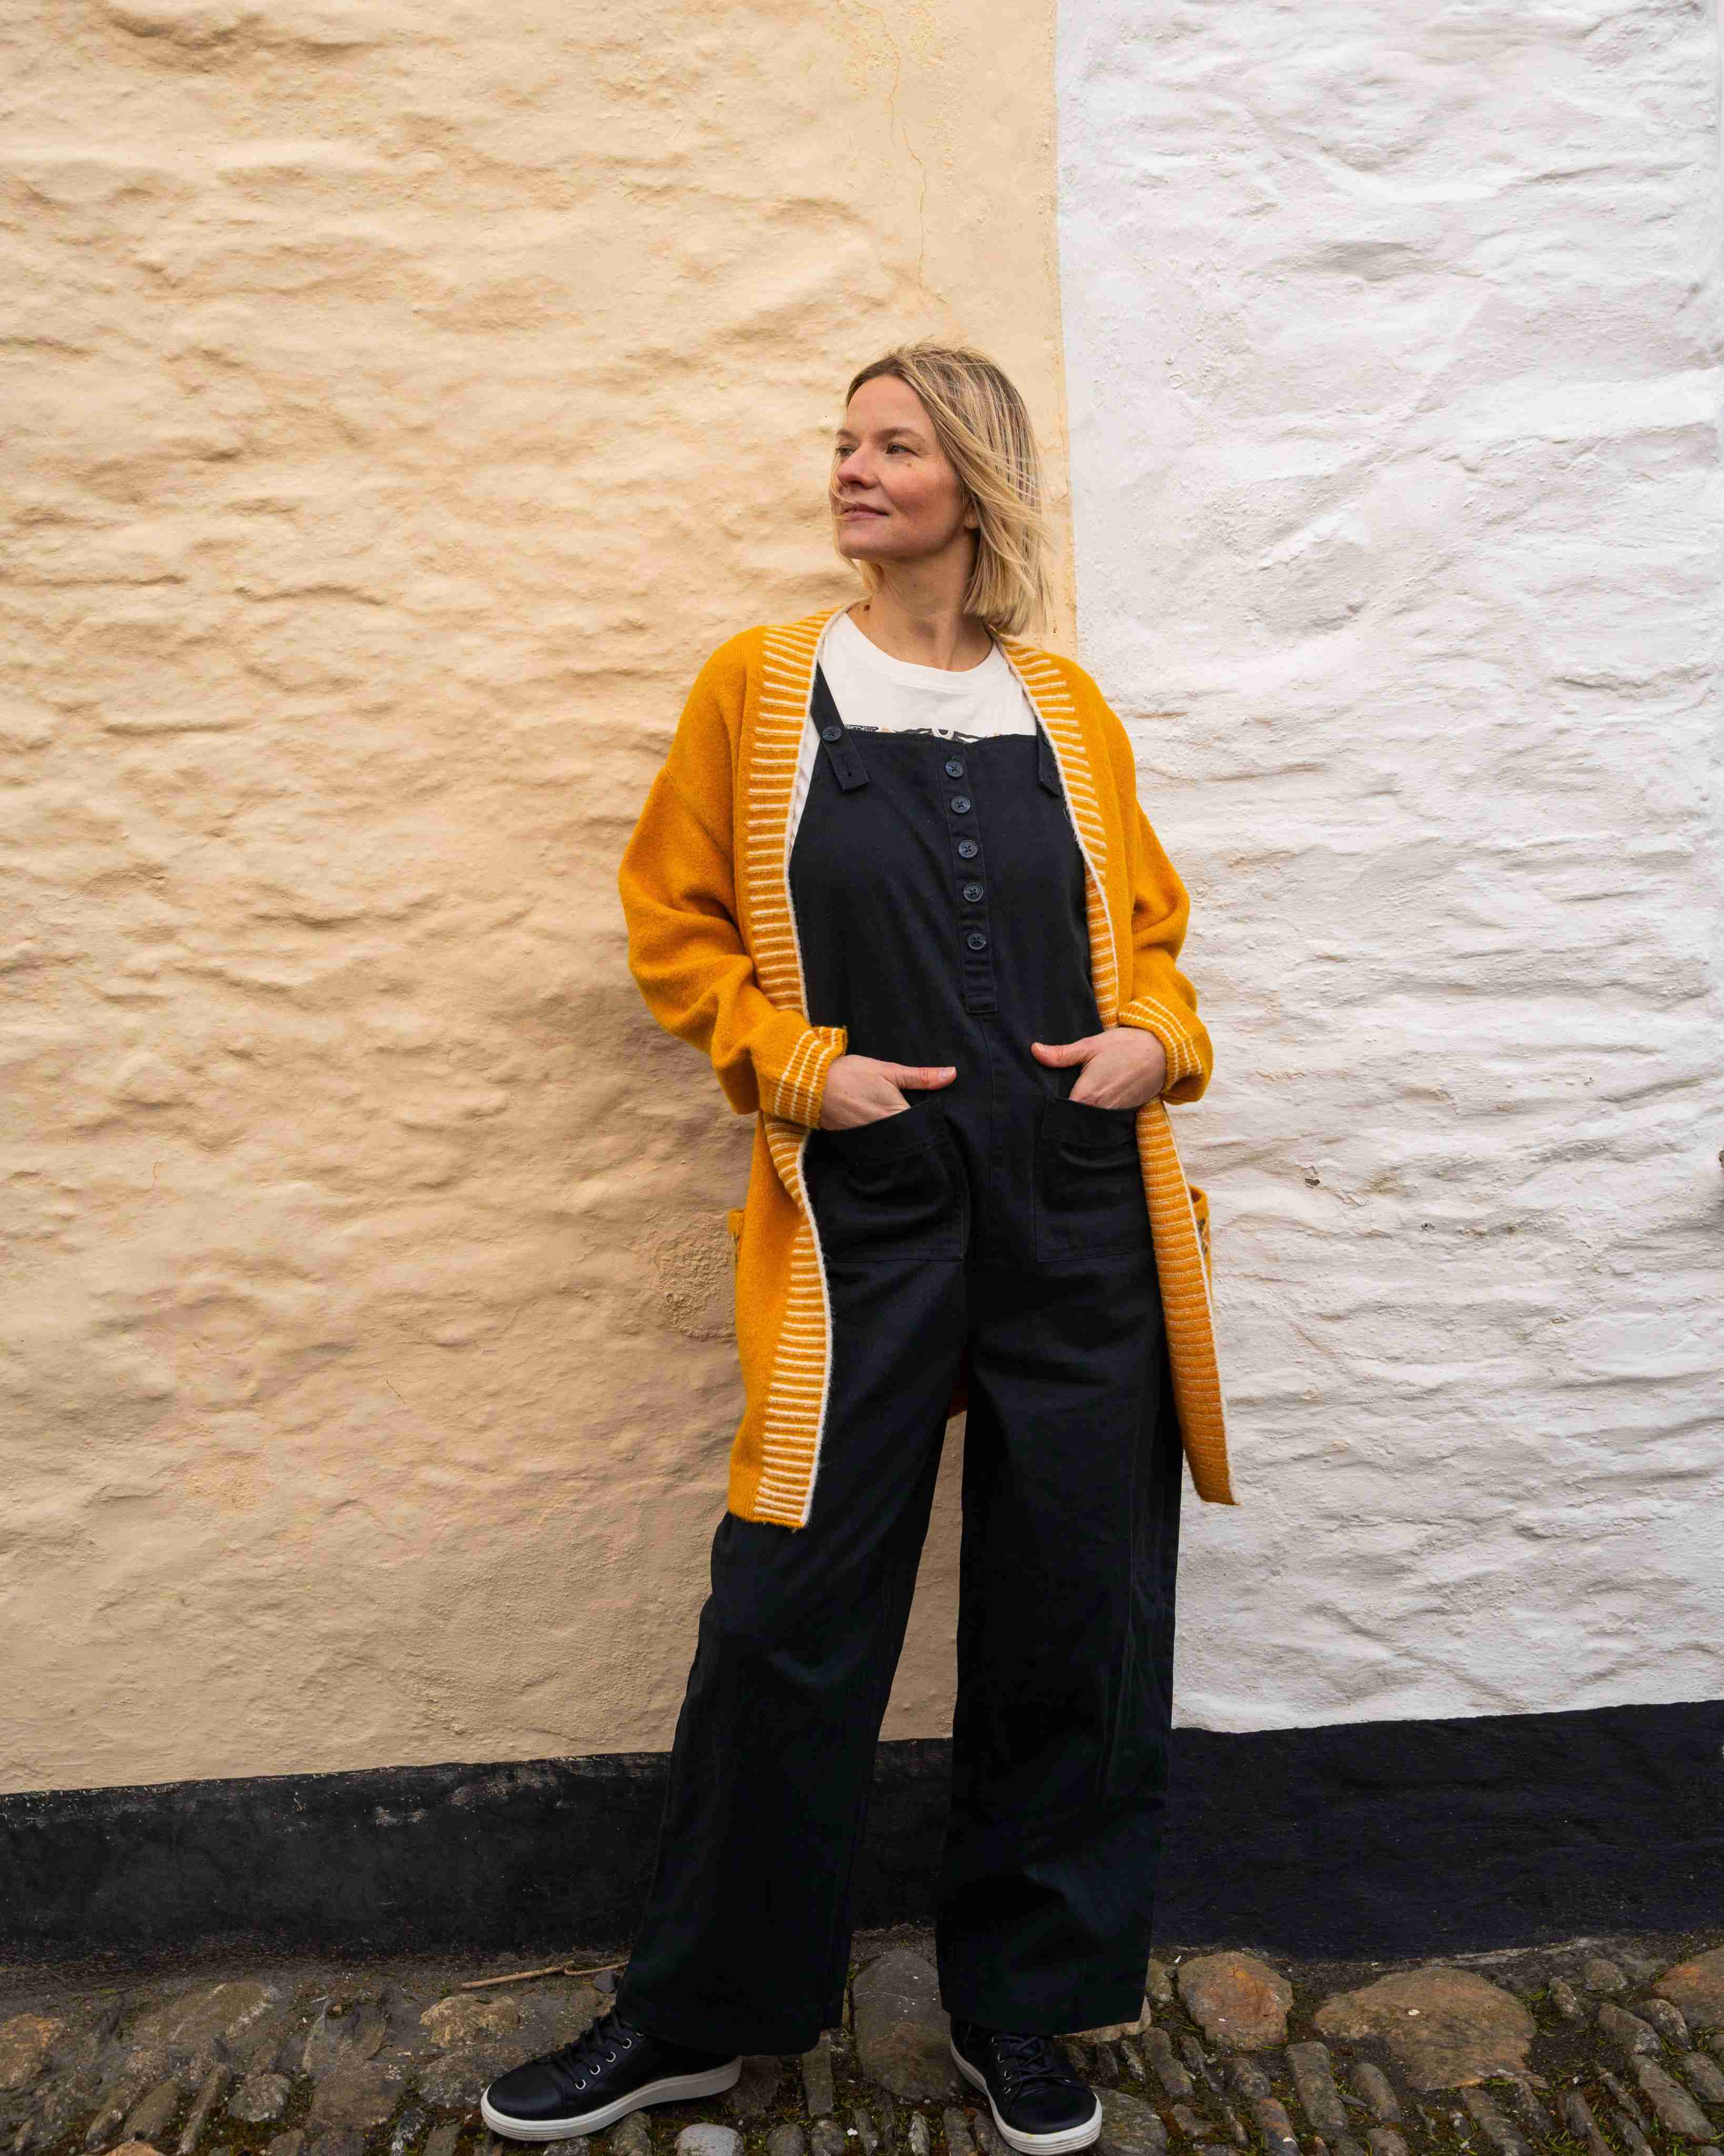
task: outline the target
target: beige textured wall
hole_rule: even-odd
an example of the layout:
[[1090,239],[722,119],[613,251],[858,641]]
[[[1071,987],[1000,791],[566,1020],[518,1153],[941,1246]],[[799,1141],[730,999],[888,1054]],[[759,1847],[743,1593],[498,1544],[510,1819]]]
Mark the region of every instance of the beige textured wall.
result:
[[[4,683],[0,701],[6,1208],[0,1533],[0,1787],[14,1789],[663,1746],[670,1739],[738,1404],[722,1208],[741,1200],[749,1135],[697,1055],[653,1029],[626,970],[614,865],[699,661],[726,634],[844,596],[822,510],[826,437],[846,372],[900,335],[959,333],[993,352],[1021,381],[1062,476],[1049,3],[635,5],[524,0],[506,9],[318,0],[98,0],[59,12],[12,6],[4,33]],[[954,1511],[949,1480],[891,1732],[936,1733],[947,1713]]]

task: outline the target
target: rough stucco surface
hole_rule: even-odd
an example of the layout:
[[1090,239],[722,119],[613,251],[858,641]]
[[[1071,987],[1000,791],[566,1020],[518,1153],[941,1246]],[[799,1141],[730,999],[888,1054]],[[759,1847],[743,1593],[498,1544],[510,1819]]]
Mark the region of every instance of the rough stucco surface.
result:
[[[961,335],[994,352],[1025,388],[1057,475],[1064,470],[1054,224],[1052,13],[1039,6],[796,4],[393,8],[343,0],[95,0],[70,14],[14,8],[4,29],[4,675],[0,677],[0,859],[5,862],[3,1517],[0,1517],[0,1786],[15,1789],[668,1746],[739,1408],[724,1208],[741,1201],[750,1137],[699,1056],[653,1028],[626,969],[615,864],[700,661],[723,636],[858,589],[829,547],[825,447],[849,372],[900,336]],[[949,1475],[890,1733],[934,1734],[947,1726],[956,1522]]]
[[1218,1045],[1217,1078],[1178,1124],[1188,1165],[1213,1202],[1216,1279],[1241,1507],[1188,1509],[1182,1569],[1178,1717],[1220,1729],[1712,1697],[1723,1625],[1724,1072],[1720,1070],[1719,298],[1716,23],[1697,5],[1183,4],[1084,0],[1060,24],[1060,228],[1080,651],[1132,728],[1146,803],[1193,893],[1189,962]]

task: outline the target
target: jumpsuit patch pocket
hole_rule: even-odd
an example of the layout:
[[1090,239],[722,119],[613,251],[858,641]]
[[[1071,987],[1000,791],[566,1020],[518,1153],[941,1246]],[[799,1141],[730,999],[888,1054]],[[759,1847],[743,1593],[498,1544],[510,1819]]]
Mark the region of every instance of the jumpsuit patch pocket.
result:
[[943,1117],[935,1103],[928,1102],[862,1124],[839,1129],[815,1129],[808,1142],[812,1199],[823,1244],[835,1256],[883,1260],[959,1259],[963,1254],[968,1198]]
[[1039,1133],[1034,1183],[1035,1252],[1038,1261],[1152,1248],[1152,1236],[1137,1144],[1136,1108],[1106,1108],[1056,1096],[1044,1101]]

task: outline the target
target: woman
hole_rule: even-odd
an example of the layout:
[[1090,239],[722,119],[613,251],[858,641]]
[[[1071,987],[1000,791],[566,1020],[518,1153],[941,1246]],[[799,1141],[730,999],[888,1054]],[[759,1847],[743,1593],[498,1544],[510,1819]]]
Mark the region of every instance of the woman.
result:
[[1166,1779],[1182,1440],[1201,1497],[1232,1503],[1208,1299],[1207,1206],[1183,1176],[1162,1103],[1198,1098],[1213,1062],[1191,985],[1177,968],[1188,897],[1137,803],[1131,744],[1087,674],[1015,634],[1045,612],[1049,585],[1039,458],[1022,399],[977,353],[923,345],[891,351],[851,382],[829,475],[836,544],[868,588],[859,603],[732,637],[703,666],[620,865],[632,972],[659,1023],[709,1053],[731,1108],[757,1117],[747,1205],[731,1215],[745,1393],[647,1909],[613,2013],[582,2039],[492,2083],[482,2112],[498,2134],[539,2141],[596,2132],[641,2106],[730,2087],[743,2054],[803,2051],[841,2017],[849,1948],[849,1892],[877,1736],[902,1643],[947,1416],[967,1405],[952,1794],[936,1923],[937,1962],[954,2056],[1012,2148],[1055,2156],[1098,2138],[1101,2108],[1052,2037],[1139,2014]]

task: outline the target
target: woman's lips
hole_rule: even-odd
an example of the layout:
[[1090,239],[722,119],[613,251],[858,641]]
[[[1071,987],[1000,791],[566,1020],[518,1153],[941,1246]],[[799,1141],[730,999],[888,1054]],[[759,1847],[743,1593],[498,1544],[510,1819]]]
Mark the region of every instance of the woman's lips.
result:
[[865,506],[852,504],[840,506],[839,512],[840,517],[855,516],[885,516],[887,512]]

